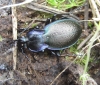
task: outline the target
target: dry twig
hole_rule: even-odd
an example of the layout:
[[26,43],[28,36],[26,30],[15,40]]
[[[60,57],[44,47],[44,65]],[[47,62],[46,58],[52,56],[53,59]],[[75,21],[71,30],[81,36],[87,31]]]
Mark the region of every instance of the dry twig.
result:
[[[16,7],[12,7],[12,24],[13,28],[12,26],[13,30],[13,40],[16,40],[17,38],[17,24],[16,11]],[[17,55],[17,43],[15,41],[15,46],[13,48],[13,69],[15,70],[16,69],[16,65]],[[13,0],[12,1],[15,5],[15,0]]]

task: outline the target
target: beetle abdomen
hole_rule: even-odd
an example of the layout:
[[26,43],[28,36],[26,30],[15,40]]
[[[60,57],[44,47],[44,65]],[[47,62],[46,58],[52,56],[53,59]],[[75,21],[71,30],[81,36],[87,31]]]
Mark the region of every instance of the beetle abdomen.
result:
[[43,36],[44,42],[48,45],[48,49],[55,50],[59,50],[67,48],[72,45],[77,41],[80,36],[82,32],[82,30],[79,24],[79,22],[78,24],[75,20],[69,19],[61,19],[63,20],[58,20],[54,22],[51,23],[44,28],[45,30],[45,32]]

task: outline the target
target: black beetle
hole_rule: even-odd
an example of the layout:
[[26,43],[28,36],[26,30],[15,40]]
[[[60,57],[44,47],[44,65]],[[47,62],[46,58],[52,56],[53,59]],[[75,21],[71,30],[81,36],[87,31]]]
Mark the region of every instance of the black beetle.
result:
[[63,18],[57,20],[53,17],[52,19],[47,19],[46,24],[46,26],[42,29],[34,29],[28,32],[24,38],[24,36],[19,38],[18,39],[18,45],[21,51],[22,51],[26,48],[33,52],[45,51],[43,50],[47,49],[55,51],[57,50],[58,51],[65,49],[73,45],[79,38],[82,32],[82,29],[80,25],[77,20],[73,19]]

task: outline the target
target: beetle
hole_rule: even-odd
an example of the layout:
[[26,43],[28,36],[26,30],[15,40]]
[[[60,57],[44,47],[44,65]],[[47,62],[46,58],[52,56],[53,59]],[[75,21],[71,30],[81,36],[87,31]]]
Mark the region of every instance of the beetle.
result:
[[33,52],[37,52],[44,51],[46,49],[48,49],[55,52],[55,51],[59,51],[70,47],[71,46],[76,43],[80,36],[82,32],[82,29],[80,25],[77,20],[68,18],[61,18],[56,20],[55,16],[54,16],[51,18],[47,19],[46,24],[45,22],[45,27],[42,29],[34,29],[30,31],[25,35],[27,36],[23,36],[19,38],[18,38],[17,42],[18,40],[18,47],[21,51],[22,52],[23,52],[25,48],[26,48]]

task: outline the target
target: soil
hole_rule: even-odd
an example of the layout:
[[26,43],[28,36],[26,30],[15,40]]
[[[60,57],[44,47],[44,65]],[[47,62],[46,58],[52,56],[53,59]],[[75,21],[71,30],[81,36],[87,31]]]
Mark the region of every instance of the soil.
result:
[[[59,62],[57,62],[57,56],[56,56],[52,54],[48,54],[47,51],[43,52],[35,53],[33,53],[26,49],[26,51],[25,55],[22,53],[18,51],[17,54],[17,63],[16,70],[13,70],[13,56],[12,51],[13,53],[13,47],[15,43],[12,37],[12,18],[11,11],[10,9],[2,10],[3,11],[5,11],[5,13],[1,12],[0,15],[0,36],[2,37],[0,43],[0,85],[50,85],[59,74],[68,66],[68,67],[56,80],[52,85],[81,85],[81,83],[80,79],[79,79],[83,72],[83,67],[80,65],[72,62],[74,59],[71,55],[68,60],[67,60],[65,56],[60,56],[59,58]],[[90,75],[89,79],[88,77],[87,85],[100,85],[100,61],[100,56],[99,49],[100,51],[100,46],[95,46],[92,50],[91,56],[94,58],[93,62],[90,62],[89,66],[89,70],[88,72]],[[40,12],[38,12],[31,10],[27,8],[20,7],[17,7],[17,11],[18,27],[18,34],[20,34],[21,27],[22,28],[26,28],[32,21],[32,19],[36,18],[36,17],[41,15]],[[62,55],[71,54],[72,56],[72,53],[68,50],[70,49],[66,49],[63,53]],[[89,31],[82,33],[83,36],[81,38],[87,37],[89,33],[86,32],[89,32]],[[27,33],[25,32],[22,34],[24,35]],[[25,57],[28,56],[28,59]],[[42,24],[44,24],[43,21]],[[39,22],[34,22],[37,23]],[[86,34],[84,33],[88,33]],[[8,1],[9,3],[9,0]]]

